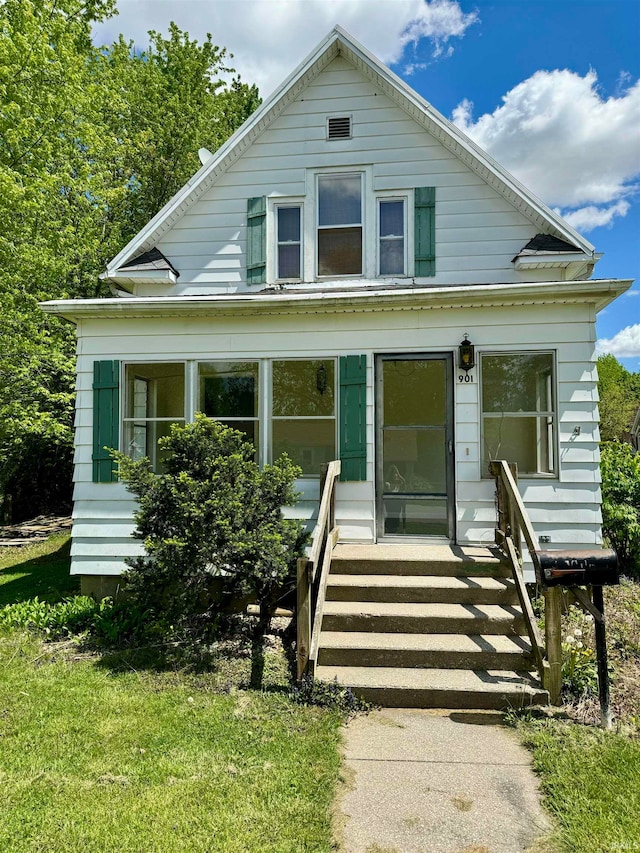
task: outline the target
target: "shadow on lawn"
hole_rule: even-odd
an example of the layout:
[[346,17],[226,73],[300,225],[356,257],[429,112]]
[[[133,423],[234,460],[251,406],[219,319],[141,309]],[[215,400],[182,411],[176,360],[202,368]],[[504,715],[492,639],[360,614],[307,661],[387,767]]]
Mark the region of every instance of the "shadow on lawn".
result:
[[[159,643],[152,645],[99,650],[99,655],[95,660],[95,666],[115,676],[136,672],[141,675],[147,673],[166,681],[176,680],[183,684],[188,683],[210,692],[223,693],[249,689],[251,666],[251,649],[248,634],[236,624],[234,631],[222,634],[219,641],[204,649],[193,645],[183,646],[177,643]],[[295,653],[291,648],[291,632],[285,630],[272,633],[267,651],[261,692],[289,694],[292,689],[291,659],[295,660]]]
[[0,607],[37,597],[41,600],[53,603],[67,596],[79,593],[79,579],[69,575],[70,563],[70,539],[65,539],[58,549],[50,553],[15,563],[0,570]]

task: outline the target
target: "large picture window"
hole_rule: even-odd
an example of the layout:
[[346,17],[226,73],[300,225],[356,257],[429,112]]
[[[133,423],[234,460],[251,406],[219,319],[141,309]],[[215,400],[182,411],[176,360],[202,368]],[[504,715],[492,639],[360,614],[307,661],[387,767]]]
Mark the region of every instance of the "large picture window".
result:
[[146,456],[150,458],[154,472],[163,471],[162,451],[158,448],[158,439],[169,434],[171,423],[185,423],[185,363],[155,363],[153,364],[128,364],[125,368],[125,399],[123,423],[124,451],[136,461]]
[[286,452],[296,464],[302,468],[303,475],[319,476],[322,465],[336,458],[335,381],[335,363],[333,359],[318,360],[298,360],[274,361],[272,367],[272,455],[274,459]]
[[518,466],[518,474],[528,476],[553,474],[555,470],[555,416],[553,366],[553,354],[549,352],[539,353],[524,353],[484,354],[481,361],[482,378],[483,460],[483,475],[488,477],[488,467],[491,460],[503,459]]
[[334,276],[361,275],[363,271],[363,205],[362,201],[363,187],[363,177],[361,173],[351,174],[323,174],[318,176],[317,263],[318,277]]
[[259,449],[259,362],[226,362],[218,361],[200,363],[198,369],[199,392],[198,397],[198,409],[209,417],[219,420],[231,427],[244,433],[253,443]]

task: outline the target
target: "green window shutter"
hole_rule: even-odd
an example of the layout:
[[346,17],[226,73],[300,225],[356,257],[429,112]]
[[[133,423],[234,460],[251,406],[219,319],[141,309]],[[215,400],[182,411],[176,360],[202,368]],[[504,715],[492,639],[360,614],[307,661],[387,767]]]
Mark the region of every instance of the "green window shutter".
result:
[[366,355],[356,356],[351,355],[340,358],[340,441],[341,481],[360,481],[366,479]]
[[266,197],[248,198],[247,207],[247,284],[253,284],[266,283]]
[[415,277],[421,277],[434,276],[436,272],[435,263],[435,187],[422,187],[414,189],[414,215],[415,219],[414,240],[415,263],[414,272]]
[[113,482],[118,480],[117,470],[107,448],[118,449],[119,437],[119,383],[120,361],[94,361],[93,400],[93,482]]

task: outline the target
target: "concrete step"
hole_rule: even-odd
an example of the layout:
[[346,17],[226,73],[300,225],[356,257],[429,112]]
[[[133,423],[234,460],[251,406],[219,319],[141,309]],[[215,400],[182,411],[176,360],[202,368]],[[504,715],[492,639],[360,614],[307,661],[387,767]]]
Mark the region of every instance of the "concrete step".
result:
[[525,631],[524,621],[520,609],[512,605],[428,603],[407,603],[326,601],[323,607],[322,631],[348,631],[384,633],[389,632],[406,633],[483,635],[481,634],[522,635]]
[[337,574],[332,570],[328,580],[326,595],[328,601],[428,602],[482,604],[518,604],[518,598],[514,582],[509,578],[430,576],[421,575]]
[[534,677],[527,672],[488,670],[416,669],[377,667],[346,667],[318,666],[315,675],[321,681],[331,682],[335,681],[353,690],[354,694],[367,701],[387,707],[468,709],[497,709],[520,708],[541,704],[548,704],[548,694]]
[[396,667],[414,668],[520,670],[534,668],[529,640],[520,636],[442,634],[419,634],[323,631],[320,636],[318,663],[323,666]]
[[481,546],[378,544],[338,544],[333,552],[332,563],[332,570],[339,574],[355,574],[469,576],[510,577],[510,569],[499,557],[495,551]]

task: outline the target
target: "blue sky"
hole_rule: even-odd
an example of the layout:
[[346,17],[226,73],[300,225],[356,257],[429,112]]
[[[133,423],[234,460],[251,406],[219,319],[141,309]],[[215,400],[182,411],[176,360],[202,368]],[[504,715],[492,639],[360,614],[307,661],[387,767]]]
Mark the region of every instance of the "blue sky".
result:
[[211,31],[214,41],[234,54],[233,64],[246,82],[257,82],[263,97],[275,88],[335,24],[341,25],[542,198],[550,206],[559,210],[604,256],[596,267],[594,278],[635,278],[634,287],[599,315],[597,330],[601,351],[614,353],[630,370],[640,371],[640,1],[632,0],[508,0],[470,2],[454,0],[119,0],[119,16],[96,28],[95,42],[108,43],[121,33],[141,48],[147,46],[149,28],[165,32],[171,19],[200,41]]

